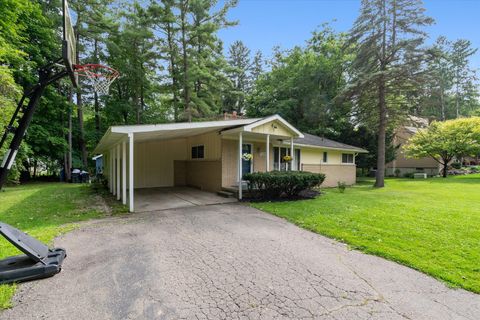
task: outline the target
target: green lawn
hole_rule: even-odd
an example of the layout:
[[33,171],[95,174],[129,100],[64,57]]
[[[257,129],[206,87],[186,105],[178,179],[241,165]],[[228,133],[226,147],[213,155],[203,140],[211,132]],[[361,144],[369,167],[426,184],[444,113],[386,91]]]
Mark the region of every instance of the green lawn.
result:
[[[76,226],[71,222],[77,222],[105,215],[105,208],[110,208],[114,213],[125,212],[124,208],[105,196],[106,203],[88,185],[53,183],[39,183],[7,188],[4,192],[0,192],[0,220],[26,232],[44,242],[50,244],[55,237],[62,233],[72,230]],[[10,301],[15,289],[15,285],[0,285],[0,310],[10,307]],[[0,258],[22,253],[10,244],[2,237],[0,237]]]
[[405,264],[444,281],[449,285],[480,293],[480,175],[470,175],[446,178],[435,178],[426,180],[388,179],[384,189],[375,189],[371,187],[373,181],[366,181],[346,190],[343,194],[336,189],[326,189],[321,196],[313,200],[282,202],[253,203],[252,206],[287,219],[302,227],[347,243],[353,248]]

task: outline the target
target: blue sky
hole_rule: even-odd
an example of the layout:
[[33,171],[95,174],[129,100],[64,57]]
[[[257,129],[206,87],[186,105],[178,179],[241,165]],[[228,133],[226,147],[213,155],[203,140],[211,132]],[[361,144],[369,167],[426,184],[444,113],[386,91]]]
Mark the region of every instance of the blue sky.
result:
[[[220,36],[224,43],[226,49],[234,40],[241,40],[253,51],[260,50],[268,57],[273,46],[278,45],[285,49],[304,44],[306,40],[310,38],[311,32],[324,22],[336,21],[331,24],[338,31],[348,31],[358,15],[360,6],[360,0],[239,0],[238,6],[230,11],[229,16],[230,20],[239,20],[239,25],[220,32]],[[435,19],[436,24],[429,28],[430,38],[429,42],[433,42],[438,36],[443,35],[452,40],[462,38],[470,40],[475,48],[480,48],[480,0],[424,0],[427,15]],[[472,65],[480,69],[480,51],[472,59]]]

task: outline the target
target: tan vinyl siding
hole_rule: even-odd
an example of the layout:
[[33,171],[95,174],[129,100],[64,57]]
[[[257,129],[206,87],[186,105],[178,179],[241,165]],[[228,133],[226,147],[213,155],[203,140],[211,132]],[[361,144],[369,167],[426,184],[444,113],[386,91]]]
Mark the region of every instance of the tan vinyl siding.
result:
[[205,191],[215,192],[220,190],[222,186],[222,172],[221,168],[222,164],[220,160],[214,161],[186,161],[186,185],[198,188]]
[[[222,187],[229,187],[237,185],[238,173],[237,169],[238,167],[238,140],[223,139],[222,142]],[[252,172],[264,172],[266,169],[266,142],[262,142],[245,140],[243,143],[252,145],[253,165]],[[270,170],[273,171],[273,146],[270,144]]]
[[[204,145],[204,149],[205,155],[204,160],[221,160],[221,140],[220,136],[218,132],[212,132],[187,138],[187,159],[191,159],[191,147],[200,145]],[[200,159],[194,161],[200,161]]]
[[327,151],[327,164],[342,164],[342,154],[347,153],[354,154],[353,152],[341,151],[316,148],[309,148],[301,147],[301,162],[307,164],[323,164],[323,153]]
[[[174,163],[176,161],[182,161],[191,160],[191,146],[204,145],[204,159],[194,159],[193,162],[211,161],[213,160],[220,161],[221,155],[221,143],[220,138],[217,132],[208,133],[183,139],[148,141],[135,143],[135,161],[134,165],[135,177],[134,183],[136,188],[164,187],[169,186],[180,185],[190,173],[197,177],[197,173],[191,173],[198,166],[191,166],[187,164]],[[215,172],[212,172],[211,179],[207,173],[205,180],[215,180]],[[212,168],[208,164],[205,168]],[[204,183],[208,185],[209,181]]]
[[222,145],[222,187],[230,187],[236,185],[237,181],[238,171],[237,173],[238,153],[238,141],[224,139],[221,141]]
[[268,134],[291,137],[289,136],[293,136],[291,130],[284,125],[278,121],[274,121],[263,124],[257,127],[252,128],[252,131],[257,133]]
[[134,171],[135,177],[134,184],[136,188],[165,187],[174,185],[174,160],[182,160],[186,159],[186,143],[185,139],[176,139],[172,140],[148,141],[135,143],[134,150]]

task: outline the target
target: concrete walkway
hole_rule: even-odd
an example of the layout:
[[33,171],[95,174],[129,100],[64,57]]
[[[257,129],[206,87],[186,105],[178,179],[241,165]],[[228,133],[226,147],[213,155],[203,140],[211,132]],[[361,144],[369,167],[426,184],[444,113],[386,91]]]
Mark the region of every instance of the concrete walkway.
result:
[[219,205],[189,207],[92,222],[58,239],[55,244],[68,248],[68,255],[62,273],[52,278],[21,285],[14,302],[15,307],[0,314],[0,319],[277,319],[480,319],[480,296],[466,291],[451,289],[430,277],[411,269],[380,258],[348,250],[346,246],[332,240],[301,229],[281,219],[240,204]]
[[219,204],[237,202],[236,198],[227,198],[219,196],[215,193],[203,191],[198,189],[187,187],[164,187],[158,188],[135,189],[135,212],[147,212],[195,206],[206,205]]

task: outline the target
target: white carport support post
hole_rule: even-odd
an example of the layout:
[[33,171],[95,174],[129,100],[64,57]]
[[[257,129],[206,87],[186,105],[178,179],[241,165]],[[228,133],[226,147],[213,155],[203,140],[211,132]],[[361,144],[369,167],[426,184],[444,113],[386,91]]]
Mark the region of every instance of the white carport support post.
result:
[[108,183],[109,191],[111,191],[111,152],[108,152],[106,158],[104,158],[105,164],[105,169],[109,171],[104,171],[108,178]]
[[109,155],[109,181],[110,191],[113,195],[113,175],[114,177],[113,170],[114,167],[113,162],[113,150],[110,150]]
[[120,154],[120,144],[118,144],[116,148],[116,188],[117,200],[120,200],[121,194],[121,166],[120,159],[121,161]]
[[238,186],[239,190],[238,197],[240,201],[242,198],[242,184],[243,186],[242,179],[243,174],[242,171],[242,155],[243,137],[242,132],[240,132],[239,135],[239,144],[238,148],[239,148],[238,168],[238,179],[239,183]]
[[132,133],[128,133],[129,143],[129,210],[130,212],[134,212],[134,134]]
[[290,170],[294,170],[295,159],[294,156],[295,158],[294,147],[294,143],[293,136],[290,141],[290,153],[291,159],[290,166]]
[[270,170],[269,165],[270,167],[270,136],[271,135],[267,134],[266,139],[266,172],[269,172]]
[[112,148],[112,193],[115,197],[116,193],[116,152],[115,148],[116,147]]
[[126,142],[124,139],[122,142],[122,202],[125,206],[127,197],[126,195],[127,185],[126,161]]

